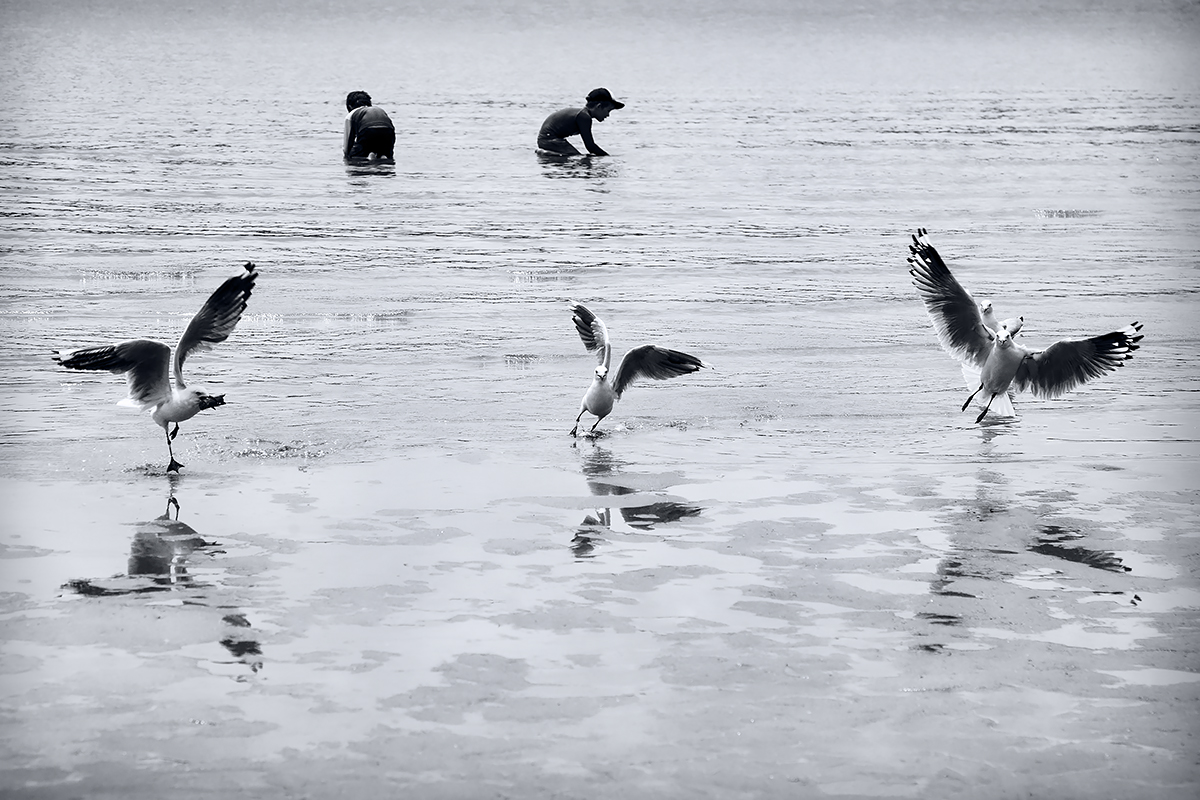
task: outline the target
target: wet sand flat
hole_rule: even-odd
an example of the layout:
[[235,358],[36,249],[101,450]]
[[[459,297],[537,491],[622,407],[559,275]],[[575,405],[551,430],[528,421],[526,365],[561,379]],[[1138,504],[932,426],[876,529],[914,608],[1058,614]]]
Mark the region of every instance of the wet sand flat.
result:
[[[225,475],[146,476],[126,482],[4,482],[4,500],[19,511],[6,538],[5,693],[9,788],[20,796],[279,796],[367,791],[383,782],[428,796],[915,796],[1010,795],[1186,797],[1197,784],[1190,718],[1200,689],[1192,631],[1200,592],[1179,580],[1198,556],[1194,489],[1172,463],[1149,459],[1125,466],[1017,461],[963,473],[930,460],[823,460],[779,474],[625,469],[602,440],[579,445],[580,470],[539,468],[477,450],[420,452],[370,465],[269,465]],[[1057,490],[1039,485],[1048,469],[1061,481]]]

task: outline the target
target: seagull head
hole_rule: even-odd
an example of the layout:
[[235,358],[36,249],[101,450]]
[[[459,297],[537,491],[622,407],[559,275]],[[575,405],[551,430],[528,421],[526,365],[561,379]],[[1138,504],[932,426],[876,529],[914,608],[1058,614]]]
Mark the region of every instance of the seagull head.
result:
[[608,368],[602,364],[597,366],[595,370],[595,374],[597,378],[602,380],[606,378]]
[[200,410],[205,410],[217,407],[225,404],[224,394],[216,396],[208,395],[202,392],[196,392]]
[[1001,326],[995,333],[995,346],[999,348],[1006,348],[1012,346],[1012,342],[1011,335],[1007,329]]
[[978,308],[985,325],[989,328],[993,330],[999,326],[994,314],[992,302],[989,300],[979,304]]

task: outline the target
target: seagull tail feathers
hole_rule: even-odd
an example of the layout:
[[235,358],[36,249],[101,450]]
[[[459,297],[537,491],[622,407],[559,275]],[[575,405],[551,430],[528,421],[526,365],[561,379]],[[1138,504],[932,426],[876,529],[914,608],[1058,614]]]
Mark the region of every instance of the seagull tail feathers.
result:
[[154,404],[144,404],[131,397],[127,397],[120,400],[115,404],[121,407],[132,408],[141,412],[153,407]]
[[989,416],[994,415],[998,417],[1015,417],[1016,413],[1010,393],[1006,392],[993,400],[989,412]]
[[[1006,417],[1015,417],[1016,413],[1013,405],[1014,391],[1010,388],[1007,392],[993,400],[987,416]],[[961,371],[968,390],[973,393],[981,387],[981,371],[972,365],[964,362],[961,366]],[[982,391],[975,395],[972,404],[981,410],[987,405],[987,398]]]
[[[1013,396],[1011,392],[1006,392],[992,399],[987,416],[989,418],[998,418],[1003,417],[1012,418],[1017,416],[1013,403]],[[972,406],[981,411],[988,406],[988,398],[984,392],[980,392],[972,399]],[[980,387],[977,382],[972,389]]]

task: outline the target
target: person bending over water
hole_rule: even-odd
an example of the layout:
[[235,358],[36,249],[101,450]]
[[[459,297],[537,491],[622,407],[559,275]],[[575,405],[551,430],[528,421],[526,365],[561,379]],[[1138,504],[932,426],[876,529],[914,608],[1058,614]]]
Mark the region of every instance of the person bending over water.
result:
[[537,145],[540,150],[563,155],[581,155],[580,151],[566,139],[579,134],[588,152],[595,155],[604,156],[609,154],[597,145],[592,136],[592,120],[604,121],[613,110],[623,108],[625,104],[615,100],[606,88],[597,88],[587,95],[585,108],[566,108],[553,113],[545,119],[539,132]]
[[381,158],[393,160],[395,133],[393,124],[386,112],[379,108],[373,106],[370,96],[364,91],[353,91],[348,94],[346,100],[347,112],[343,148],[344,158],[364,158],[374,154]]

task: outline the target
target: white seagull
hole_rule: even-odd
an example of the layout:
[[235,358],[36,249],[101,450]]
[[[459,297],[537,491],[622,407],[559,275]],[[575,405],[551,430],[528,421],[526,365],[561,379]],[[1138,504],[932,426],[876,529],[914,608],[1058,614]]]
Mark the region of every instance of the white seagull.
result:
[[1023,326],[1023,316],[1006,319],[1002,321],[997,321],[994,312],[992,302],[989,300],[980,304],[980,311],[984,324],[994,333],[1003,328],[1009,332],[1010,336],[1016,336]]
[[643,345],[629,350],[622,359],[611,382],[608,377],[611,354],[611,346],[606,326],[593,312],[581,304],[572,301],[571,310],[576,328],[587,350],[597,353],[598,363],[593,381],[582,399],[580,411],[570,435],[577,436],[580,421],[586,411],[598,417],[590,430],[594,432],[601,420],[611,413],[615,403],[634,380],[643,377],[661,380],[692,373],[706,366],[701,360],[689,354],[652,345]]
[[910,271],[943,347],[968,368],[980,371],[978,385],[963,405],[964,412],[976,396],[983,407],[975,422],[980,422],[996,402],[996,413],[1014,416],[1008,392],[1030,390],[1034,396],[1051,398],[1060,396],[1086,382],[1121,367],[1139,347],[1141,324],[1136,322],[1121,330],[1085,339],[1063,339],[1040,351],[1026,349],[1014,343],[1012,337],[1021,326],[1010,319],[996,325],[994,315],[988,323],[982,308],[954,277],[936,250],[927,240],[927,231],[922,228],[912,238],[909,257]]
[[[213,344],[225,341],[233,331],[244,311],[258,275],[254,263],[244,264],[244,272],[228,279],[211,295],[186,328],[175,349],[173,362],[170,349],[166,344],[148,339],[135,339],[111,345],[54,352],[53,359],[65,368],[81,370],[103,370],[126,375],[130,395],[118,404],[137,407],[142,410],[153,409],[152,418],[166,433],[170,462],[166,471],[178,471],[183,465],[175,460],[171,445],[179,429],[178,423],[190,419],[201,411],[225,404],[224,395],[211,396],[184,383],[182,368],[185,360],[191,353],[210,349]],[[174,389],[170,380],[171,370],[174,374]],[[173,422],[174,430],[167,430]]]

